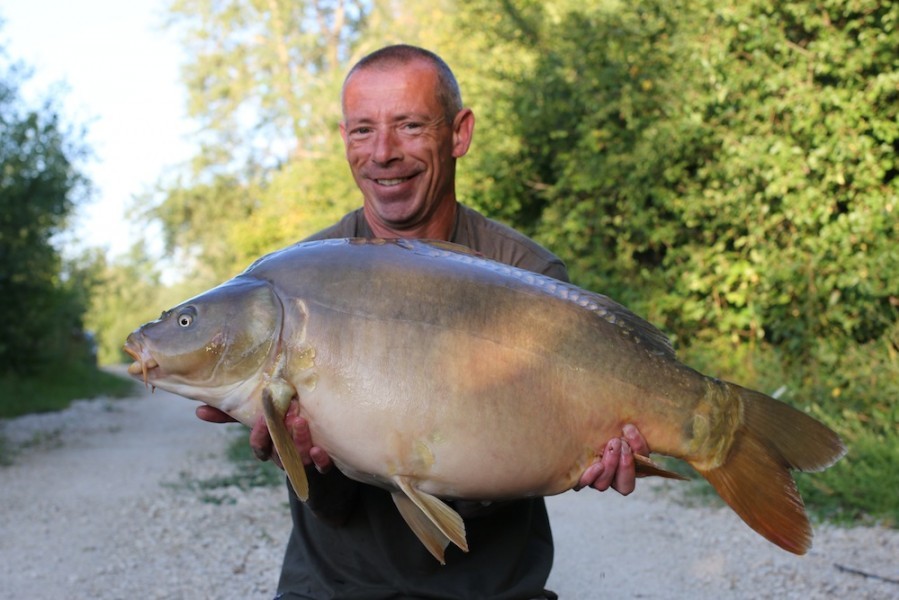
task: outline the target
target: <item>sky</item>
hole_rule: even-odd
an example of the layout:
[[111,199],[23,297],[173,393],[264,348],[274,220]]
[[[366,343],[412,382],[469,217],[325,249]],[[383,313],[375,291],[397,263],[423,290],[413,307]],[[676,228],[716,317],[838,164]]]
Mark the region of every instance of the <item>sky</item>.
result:
[[57,83],[64,83],[68,89],[62,101],[64,122],[88,126],[86,140],[96,157],[82,168],[94,185],[94,199],[80,210],[73,224],[84,245],[105,248],[112,257],[125,253],[130,248],[133,230],[125,215],[134,197],[150,189],[161,176],[186,161],[195,151],[190,139],[193,125],[186,117],[186,93],[179,81],[179,69],[185,58],[174,34],[160,27],[169,0],[4,0],[0,5],[0,35],[9,57],[33,68],[34,76],[22,91],[26,99],[39,97]]

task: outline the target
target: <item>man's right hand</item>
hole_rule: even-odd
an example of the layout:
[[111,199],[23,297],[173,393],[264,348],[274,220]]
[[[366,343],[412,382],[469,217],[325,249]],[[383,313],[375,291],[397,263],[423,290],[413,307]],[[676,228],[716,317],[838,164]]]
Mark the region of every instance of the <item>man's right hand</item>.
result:
[[[328,455],[322,448],[313,445],[308,421],[298,415],[298,403],[292,402],[285,417],[285,423],[305,466],[314,465],[320,473],[327,473],[333,467],[333,463]],[[283,468],[274,446],[266,424],[264,418],[260,415],[250,432],[249,443],[255,456],[261,461],[270,460],[280,467]],[[195,411],[198,418],[207,422],[220,423],[237,422],[234,418],[220,410],[208,405],[200,405]]]
[[235,419],[226,413],[209,405],[203,404],[196,408],[195,412],[197,417],[204,421],[216,423],[221,423],[236,422],[236,419]]

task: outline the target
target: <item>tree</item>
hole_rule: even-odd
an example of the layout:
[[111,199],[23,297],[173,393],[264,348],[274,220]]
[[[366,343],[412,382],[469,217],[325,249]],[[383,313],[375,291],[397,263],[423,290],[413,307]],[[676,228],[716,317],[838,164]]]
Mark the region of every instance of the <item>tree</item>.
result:
[[897,239],[899,116],[897,4],[878,0],[830,2],[816,9],[803,2],[712,3],[699,0],[648,1],[629,6],[604,2],[506,2],[493,21],[484,5],[470,23],[492,23],[507,53],[514,53],[527,68],[510,73],[506,104],[511,107],[506,131],[515,142],[487,152],[496,184],[482,189],[483,203],[516,207],[509,217],[566,255],[579,282],[613,293],[686,341],[701,331],[748,341],[765,339],[789,352],[799,365],[813,358],[812,339],[841,339],[843,344],[875,340],[897,320],[895,278],[899,263],[893,240]]
[[85,317],[85,324],[93,331],[97,332],[98,359],[100,364],[113,364],[123,362],[127,357],[122,348],[127,336],[142,324],[159,317],[162,310],[173,306],[198,292],[198,287],[191,282],[166,285],[162,283],[162,273],[157,260],[147,254],[145,245],[134,244],[127,255],[110,262],[104,254],[97,251],[86,253],[80,261],[80,272],[82,277],[89,280],[85,287],[91,290],[88,312]]
[[[87,154],[81,134],[65,126],[56,107],[49,101],[34,109],[24,106],[19,96],[19,86],[26,76],[25,69],[19,64],[0,66],[0,315],[0,370],[21,373],[33,371],[53,360],[63,359],[73,340],[81,337],[81,320],[84,309],[84,294],[64,280],[62,259],[53,244],[53,236],[64,228],[66,220],[78,202],[86,197],[90,185],[75,165]],[[0,59],[5,54],[0,46]]]
[[203,147],[188,173],[163,185],[159,193],[148,199],[148,216],[163,224],[169,252],[178,251],[206,270],[206,281],[228,277],[265,252],[294,241],[332,221],[358,200],[344,163],[337,127],[340,116],[338,97],[343,74],[366,23],[379,4],[346,0],[315,2],[279,0],[256,2],[178,0],[171,5],[171,26],[180,29],[185,47],[193,58],[184,68],[184,80],[189,93],[189,114],[199,122]]

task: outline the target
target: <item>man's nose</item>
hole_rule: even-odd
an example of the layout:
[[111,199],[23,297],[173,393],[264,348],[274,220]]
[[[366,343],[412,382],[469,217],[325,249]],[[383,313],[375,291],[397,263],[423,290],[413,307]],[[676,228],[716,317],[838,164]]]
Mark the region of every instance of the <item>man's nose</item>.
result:
[[371,160],[380,165],[385,165],[395,160],[402,158],[402,155],[396,134],[391,127],[377,131],[374,138]]

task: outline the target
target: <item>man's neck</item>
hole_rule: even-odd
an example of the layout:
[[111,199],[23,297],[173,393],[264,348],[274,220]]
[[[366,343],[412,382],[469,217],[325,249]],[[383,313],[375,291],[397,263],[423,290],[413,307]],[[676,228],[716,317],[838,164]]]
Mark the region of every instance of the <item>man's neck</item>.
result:
[[419,225],[407,228],[394,228],[387,224],[382,223],[377,219],[372,217],[367,210],[363,210],[370,229],[375,237],[384,238],[429,239],[449,241],[454,229],[458,207],[457,203],[453,201],[442,204],[430,219]]

